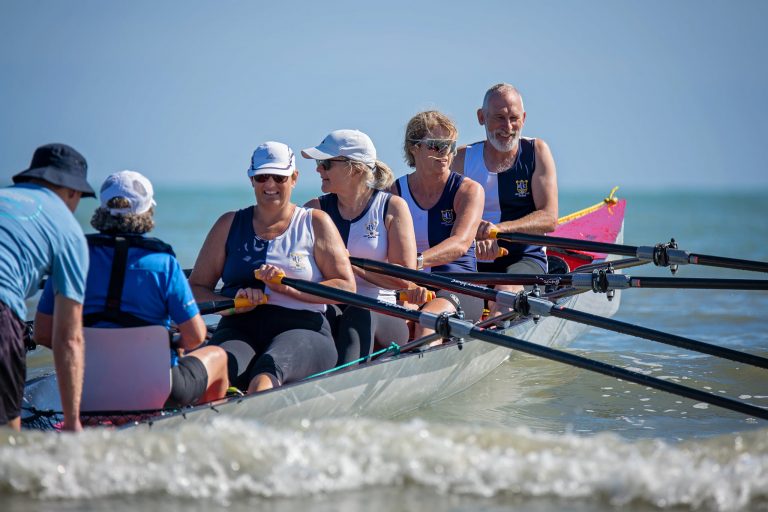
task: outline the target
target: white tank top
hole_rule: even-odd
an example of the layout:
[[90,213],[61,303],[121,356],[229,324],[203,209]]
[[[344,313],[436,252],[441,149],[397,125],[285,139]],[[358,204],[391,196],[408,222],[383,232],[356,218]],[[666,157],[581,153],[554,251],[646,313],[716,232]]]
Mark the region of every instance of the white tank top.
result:
[[[356,219],[348,220],[342,218],[338,208],[338,201],[335,195],[329,194],[320,198],[321,207],[332,218],[340,233],[351,256],[359,257],[384,262],[388,262],[388,234],[385,224],[385,220],[388,204],[392,194],[375,190],[372,195],[370,200],[363,212]],[[358,294],[391,303],[396,303],[396,294],[394,290],[383,289],[355,275]]]
[[482,219],[496,224],[500,223],[501,211],[499,200],[498,181],[498,174],[490,172],[485,165],[483,155],[484,142],[479,142],[466,147],[463,174],[467,177],[477,182],[484,188],[485,194],[485,201]]
[[[267,241],[266,263],[274,265],[283,269],[288,277],[315,282],[319,282],[325,279],[315,263],[313,250],[315,238],[312,223],[311,209],[296,206],[295,210],[288,228],[273,240]],[[325,311],[327,305],[303,302],[284,294],[273,291],[266,285],[266,293],[269,297],[268,303],[294,309],[300,309],[321,312]]]

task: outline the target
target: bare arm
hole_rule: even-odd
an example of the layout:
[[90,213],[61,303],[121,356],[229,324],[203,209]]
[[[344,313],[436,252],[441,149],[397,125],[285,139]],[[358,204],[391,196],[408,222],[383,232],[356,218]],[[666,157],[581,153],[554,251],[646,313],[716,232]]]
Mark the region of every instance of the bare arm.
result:
[[[392,196],[390,199],[385,220],[385,224],[387,231],[387,261],[393,264],[416,269],[416,244],[412,217],[405,201],[397,196]],[[356,275],[375,285],[385,289],[403,289],[413,285],[408,281],[361,269],[353,266],[354,271]]]
[[37,344],[46,347],[50,349],[52,346],[52,336],[53,316],[48,314],[37,311],[34,320],[34,339]]
[[62,295],[56,295],[52,326],[52,345],[55,365],[64,416],[64,430],[78,431],[82,430],[79,416],[82,391],[84,368],[84,342],[82,330],[82,304],[77,302]]
[[312,198],[314,199],[310,199],[307,203],[305,203],[304,207],[308,208],[317,209],[321,209],[319,198]]
[[227,299],[228,298],[214,292],[217,284],[222,274],[226,257],[226,252],[225,248],[229,230],[234,218],[234,212],[227,212],[218,219],[209,232],[200,251],[189,279],[189,283],[195,298],[198,302]]
[[[536,210],[518,220],[502,222],[495,226],[501,233],[510,233],[514,232],[521,233],[541,235],[554,231],[557,227],[558,211],[558,193],[556,169],[554,159],[548,146],[542,139],[537,139],[535,144],[536,158],[536,168],[531,185],[531,190]],[[486,239],[490,230],[495,225],[484,221],[478,229],[477,239]]]
[[451,232],[451,236],[429,249],[423,253],[423,267],[432,267],[452,262],[467,252],[475,237],[481,219],[485,197],[483,188],[475,181],[465,178],[460,187],[454,199],[454,208],[456,215],[455,223]]
[[180,335],[179,344],[183,349],[188,351],[196,348],[202,344],[205,339],[207,331],[205,324],[200,314],[197,314],[188,320],[178,325],[179,333]]
[[450,169],[458,174],[463,175],[464,173],[464,165],[466,153],[466,145],[458,148],[457,153],[454,158],[450,165]]

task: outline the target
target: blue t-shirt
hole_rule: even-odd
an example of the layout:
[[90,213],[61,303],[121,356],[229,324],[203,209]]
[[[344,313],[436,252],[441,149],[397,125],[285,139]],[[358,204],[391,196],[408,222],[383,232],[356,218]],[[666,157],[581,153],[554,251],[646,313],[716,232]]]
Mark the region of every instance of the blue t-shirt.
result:
[[37,184],[23,183],[0,189],[0,300],[12,309],[24,321],[27,314],[25,299],[38,291],[41,280],[47,275],[51,276],[48,282],[52,287],[51,298],[54,292],[82,304],[84,298],[86,277],[88,269],[88,250],[82,229],[64,202],[51,190]]
[[[130,247],[128,251],[126,269],[120,309],[136,316],[154,325],[170,326],[170,321],[180,324],[194,317],[199,311],[188,282],[176,258],[167,253],[153,252],[137,247]],[[105,311],[105,308],[114,252],[114,248],[106,246],[90,246],[89,250],[91,265],[88,273],[83,315]],[[47,284],[38,306],[39,312],[52,315],[53,309],[53,300],[52,291]],[[99,322],[94,327],[119,327],[108,322]]]

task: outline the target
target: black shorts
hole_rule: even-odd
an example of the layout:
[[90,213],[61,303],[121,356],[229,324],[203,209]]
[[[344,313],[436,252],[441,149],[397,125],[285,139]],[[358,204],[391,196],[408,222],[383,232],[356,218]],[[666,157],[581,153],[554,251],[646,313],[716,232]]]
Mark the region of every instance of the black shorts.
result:
[[228,371],[230,383],[243,390],[256,375],[267,374],[276,386],[300,380],[311,375],[334,367],[337,360],[337,352],[328,321],[322,313],[306,310],[296,310],[274,305],[266,304],[246,313],[223,317],[212,337],[210,344],[221,346],[228,354]]
[[204,365],[201,360],[193,356],[186,356],[179,359],[178,365],[172,368],[171,373],[171,380],[172,384],[171,393],[166,403],[166,407],[179,407],[195,404],[205,392],[208,385],[208,374]]
[[0,425],[6,424],[11,420],[20,416],[26,373],[26,347],[24,341],[24,324],[6,304],[0,302]]

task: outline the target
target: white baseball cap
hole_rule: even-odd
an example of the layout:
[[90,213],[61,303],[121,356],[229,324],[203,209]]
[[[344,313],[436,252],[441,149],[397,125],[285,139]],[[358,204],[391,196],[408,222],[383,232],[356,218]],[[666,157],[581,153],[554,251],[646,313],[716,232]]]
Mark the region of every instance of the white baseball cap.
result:
[[[150,181],[144,176],[136,171],[124,170],[108,176],[102,185],[100,192],[101,207],[109,210],[110,214],[114,215],[133,214],[141,214],[147,212],[152,207],[157,205],[153,198],[153,187]],[[110,208],[108,204],[110,200],[117,197],[123,197],[129,201],[130,206],[125,208]]]
[[336,157],[345,157],[351,160],[362,162],[372,168],[375,166],[377,156],[375,147],[369,136],[358,130],[342,129],[331,132],[318,146],[302,150],[302,156],[306,158],[320,160],[328,159]]
[[267,141],[257,147],[252,156],[250,169],[248,169],[248,177],[263,174],[273,174],[283,176],[288,176],[292,175],[295,169],[295,158],[294,153],[290,147],[283,143],[272,141]]

